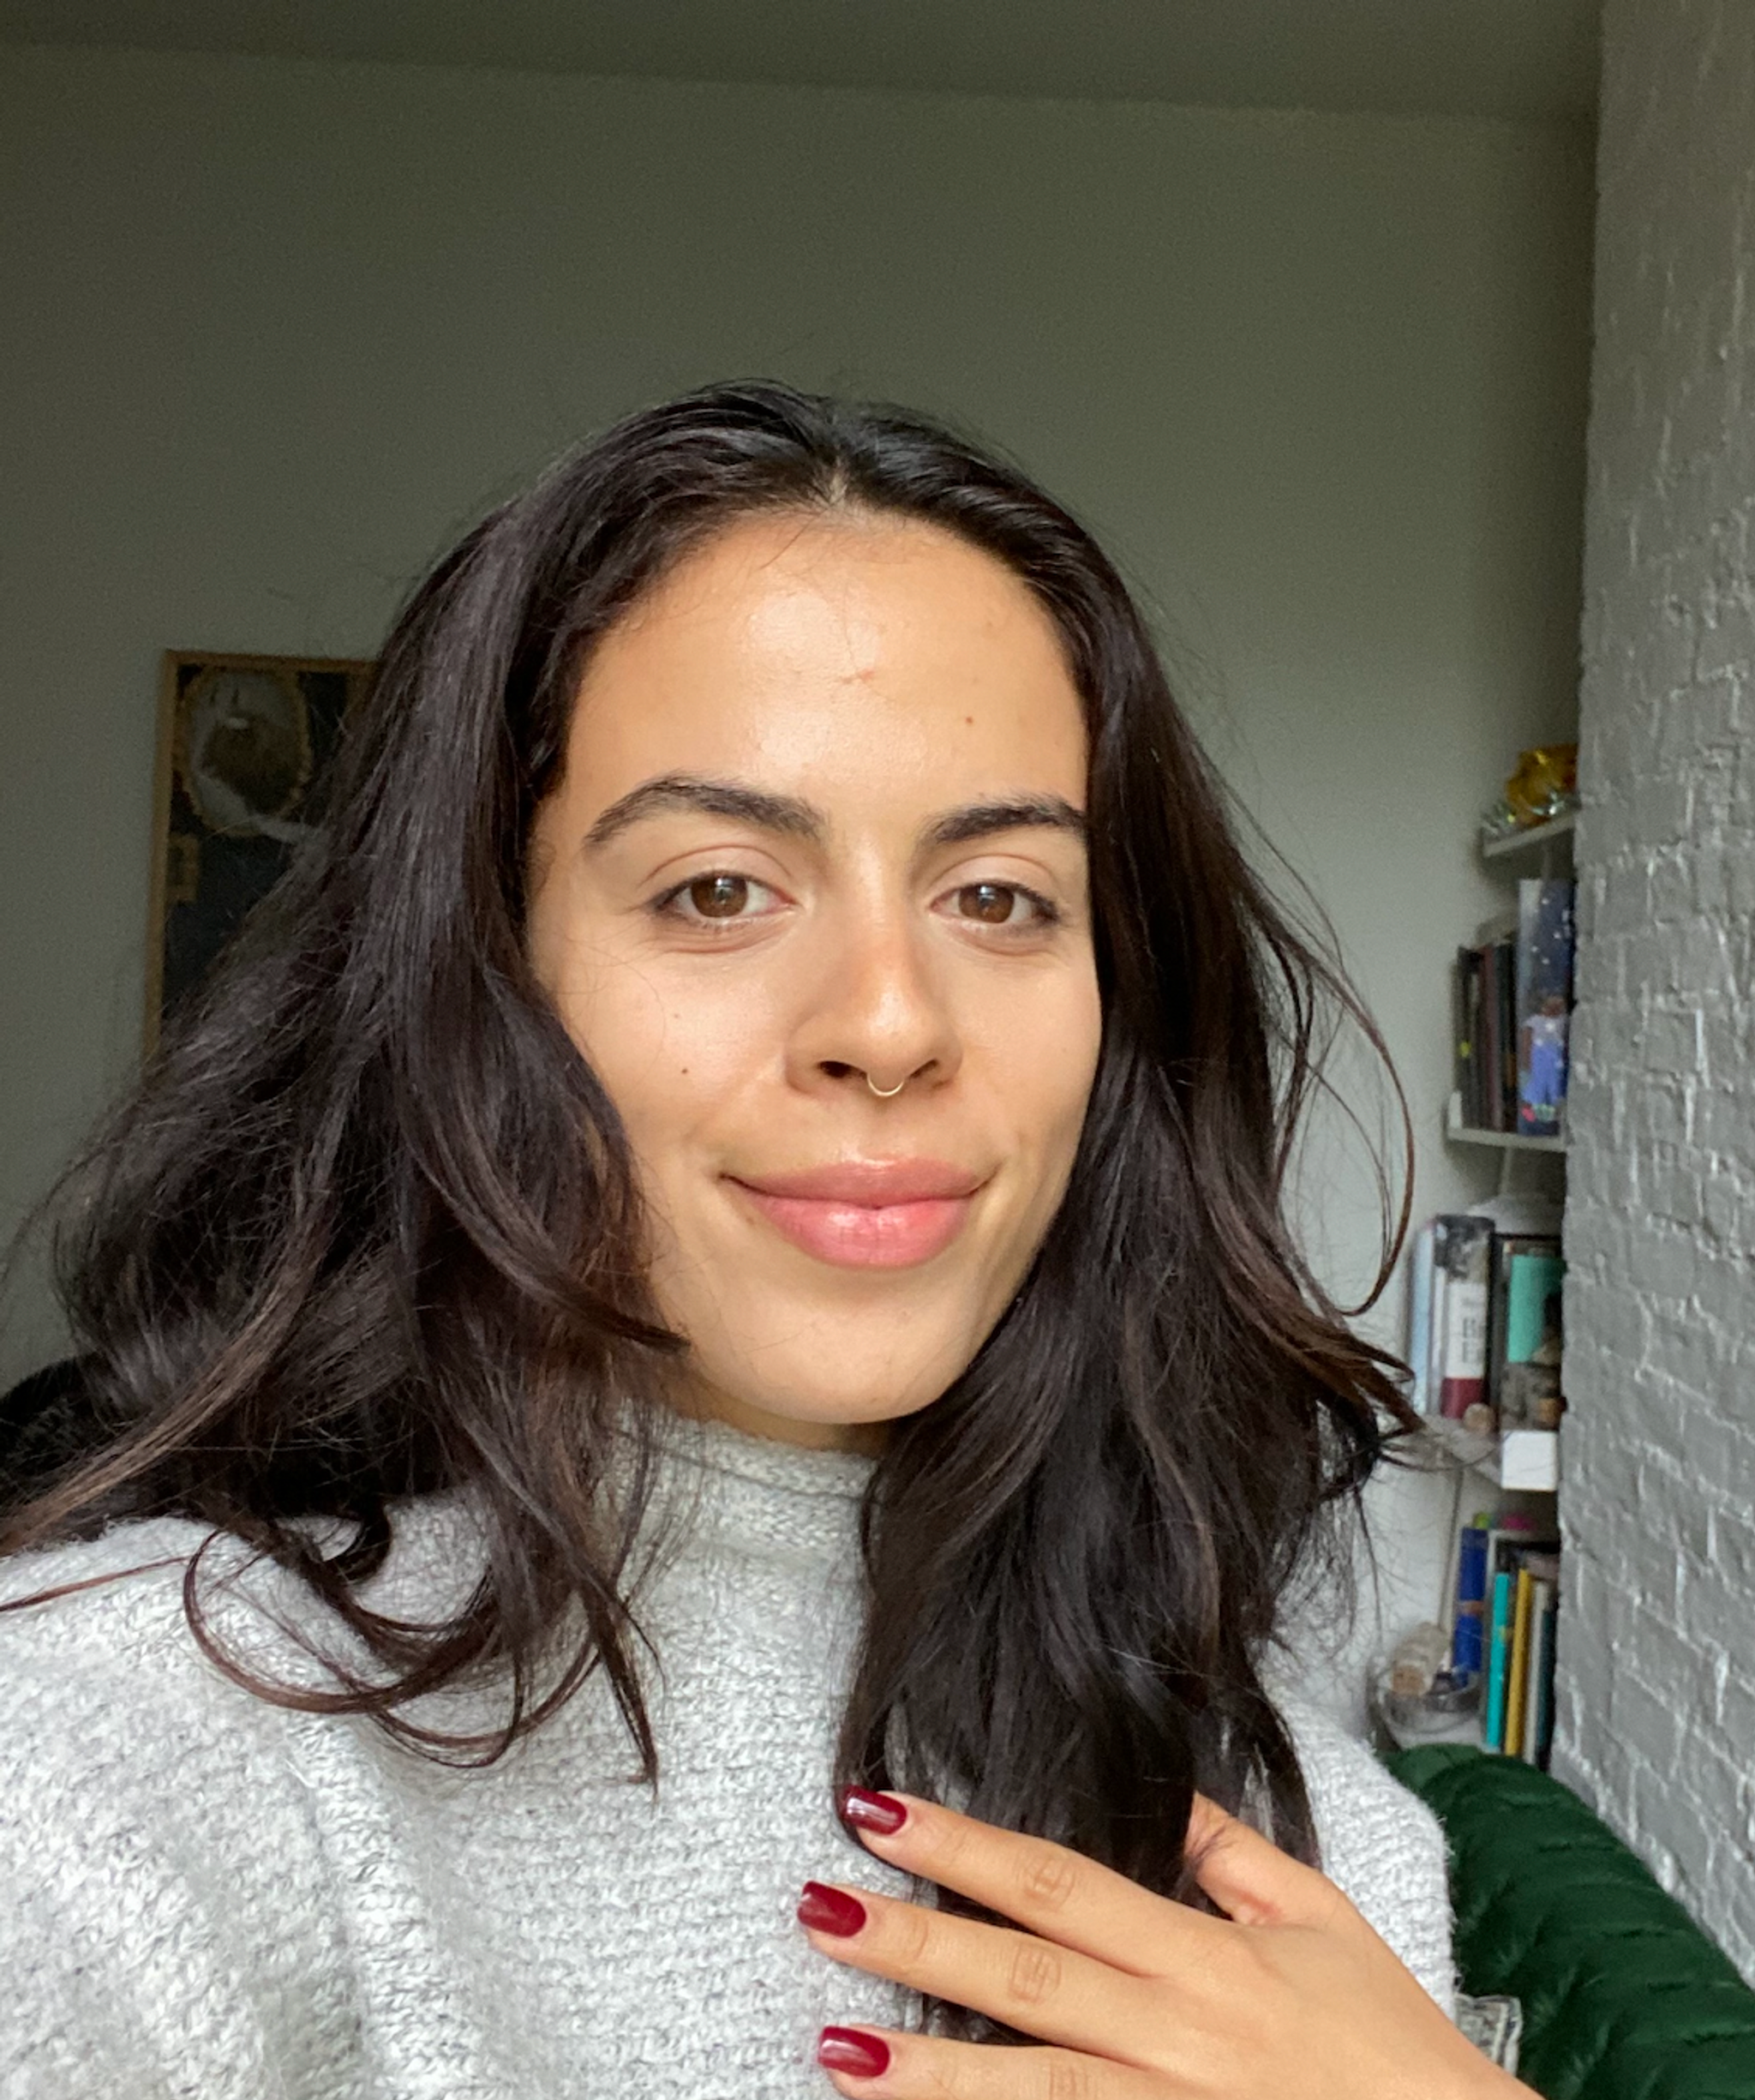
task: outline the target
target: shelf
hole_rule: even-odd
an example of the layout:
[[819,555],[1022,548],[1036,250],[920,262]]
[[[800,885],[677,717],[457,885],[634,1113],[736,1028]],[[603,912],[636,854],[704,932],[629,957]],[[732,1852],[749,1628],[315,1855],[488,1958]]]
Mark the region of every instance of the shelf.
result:
[[1453,1090],[1447,1101],[1444,1135],[1451,1140],[1503,1150],[1565,1154],[1567,1142],[1563,1136],[1544,1137],[1491,1131],[1465,1125],[1462,1120],[1460,1095]]
[[1578,812],[1574,810],[1525,829],[1480,841],[1480,853],[1484,859],[1494,859],[1520,853],[1557,840],[1573,832]]
[[1379,1726],[1400,1751],[1438,1743],[1465,1743],[1482,1748],[1482,1718],[1479,1708],[1414,1728],[1395,1719],[1387,1710],[1387,1702],[1375,1701],[1372,1713]]
[[1473,1432],[1450,1418],[1429,1417],[1426,1425],[1428,1434],[1459,1463],[1480,1473],[1506,1491],[1525,1492],[1556,1492],[1560,1482],[1559,1435],[1558,1431],[1518,1428],[1501,1432]]

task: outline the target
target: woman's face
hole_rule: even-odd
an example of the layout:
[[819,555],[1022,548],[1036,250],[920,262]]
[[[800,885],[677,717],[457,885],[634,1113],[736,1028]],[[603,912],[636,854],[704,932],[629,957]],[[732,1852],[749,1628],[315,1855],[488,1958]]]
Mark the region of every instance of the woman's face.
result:
[[789,1441],[875,1449],[883,1422],[927,1406],[967,1366],[1012,1299],[1065,1189],[1098,1056],[1100,1030],[1082,829],[1087,755],[1081,709],[1053,625],[1025,585],[998,561],[931,525],[854,514],[743,520],[680,562],[598,645],[579,688],[560,785],[539,811],[532,842],[528,943],[535,970],[623,1119],[652,1218],[651,1279],[664,1316],[692,1344],[679,1405]]

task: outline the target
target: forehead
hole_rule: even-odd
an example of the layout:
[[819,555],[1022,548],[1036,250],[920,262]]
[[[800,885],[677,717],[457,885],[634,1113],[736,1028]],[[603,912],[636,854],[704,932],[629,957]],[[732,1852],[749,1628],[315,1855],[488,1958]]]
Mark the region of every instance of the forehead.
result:
[[681,770],[735,773],[832,804],[837,794],[947,803],[971,795],[1041,790],[1082,804],[1087,749],[1082,712],[1056,626],[1027,585],[1003,563],[946,531],[919,522],[851,512],[824,516],[769,515],[738,522],[684,559],[602,640],[584,673],[569,744],[568,785],[602,807],[645,776]]

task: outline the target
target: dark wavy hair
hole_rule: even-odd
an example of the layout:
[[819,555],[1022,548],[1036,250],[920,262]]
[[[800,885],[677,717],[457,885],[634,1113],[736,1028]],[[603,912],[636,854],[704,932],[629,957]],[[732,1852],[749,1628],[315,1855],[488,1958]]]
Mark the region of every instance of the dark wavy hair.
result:
[[[931,522],[1000,561],[1032,590],[1057,626],[1088,721],[1090,872],[1103,1020],[1101,1053],[1069,1189],[1017,1298],[966,1371],[931,1406],[893,1424],[861,1512],[868,1606],[834,1779],[960,1793],[974,1815],[1064,1842],[1159,1891],[1201,1904],[1183,1849],[1196,1787],[1314,1862],[1315,1833],[1294,1744],[1261,1677],[1293,1579],[1315,1564],[1345,1581],[1363,1483],[1412,1424],[1395,1358],[1357,1336],[1303,1258],[1285,1214],[1295,1141],[1342,1020],[1388,1056],[1327,940],[1302,931],[1250,867],[1227,795],[1190,735],[1128,589],[1085,529],[1010,465],[920,416],[747,381],[713,387],[630,417],[479,524],[411,595],[341,758],[324,832],[261,908],[126,1104],[74,1169],[57,1248],[61,1287],[102,1435],[9,1515],[0,1547],[15,1550],[145,1513],[189,1515],[295,1570],[380,1665],[303,1691],[255,1678],[203,1625],[200,1554],[184,1577],[189,1624],[218,1663],[267,1699],[374,1720],[428,1755],[487,1762],[603,1671],[648,1780],[658,1769],[628,1574],[651,1485],[650,1449],[613,1504],[605,1491],[623,1402],[655,1393],[684,1340],[665,1330],[641,1274],[641,1203],[616,1109],[535,981],[523,945],[525,851],[534,812],[557,783],[573,694],[592,645],[688,550],[752,513],[870,513]],[[389,1552],[399,1497],[469,1488],[487,1525],[481,1578],[456,1617],[416,1628],[372,1611],[360,1591]],[[502,1672],[509,1703],[492,1736],[442,1735],[404,1711],[412,1697],[483,1668]],[[1378,1271],[1379,1293],[1407,1229],[1405,1192]]]

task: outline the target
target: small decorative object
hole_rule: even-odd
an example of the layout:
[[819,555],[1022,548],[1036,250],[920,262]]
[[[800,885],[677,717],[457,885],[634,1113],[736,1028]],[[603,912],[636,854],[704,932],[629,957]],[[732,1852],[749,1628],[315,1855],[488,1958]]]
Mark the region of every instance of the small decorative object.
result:
[[1368,1667],[1368,1697],[1370,1708],[1393,1738],[1404,1747],[1422,1738],[1447,1737],[1456,1740],[1460,1730],[1470,1729],[1480,1708],[1482,1680],[1481,1675],[1434,1663],[1435,1653],[1441,1660],[1450,1640],[1439,1627],[1424,1625],[1414,1629],[1388,1656],[1380,1651]]
[[1392,1654],[1390,1664],[1390,1689],[1394,1695],[1405,1699],[1421,1699],[1430,1690],[1450,1644],[1443,1628],[1433,1623],[1421,1623],[1402,1636]]
[[1550,820],[1578,807],[1576,742],[1535,748],[1520,753],[1515,771],[1506,782],[1504,797],[1482,817],[1482,838],[1489,842]]
[[1518,2071],[1524,2022],[1523,2007],[1518,1997],[1508,1995],[1477,1995],[1459,1993],[1456,2001],[1456,2021],[1463,2034],[1494,2064],[1513,2074]]
[[155,1047],[162,1017],[204,977],[218,952],[289,865],[299,843],[320,825],[325,775],[337,747],[344,718],[362,691],[374,667],[368,662],[171,651],[164,657],[155,785],[153,881],[147,969],[146,1047]]

